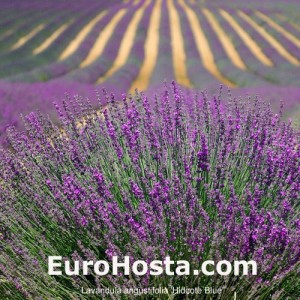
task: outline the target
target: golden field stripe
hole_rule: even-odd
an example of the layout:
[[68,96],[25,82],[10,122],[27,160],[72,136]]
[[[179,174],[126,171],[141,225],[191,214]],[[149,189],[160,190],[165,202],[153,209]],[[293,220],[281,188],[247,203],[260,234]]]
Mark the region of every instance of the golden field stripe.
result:
[[61,26],[54,32],[39,46],[33,50],[33,54],[36,55],[42,52],[48,48],[65,30],[69,27],[72,21],[70,22],[68,22],[68,23]]
[[77,35],[69,44],[61,54],[59,58],[59,62],[67,58],[73,54],[79,47],[84,40],[92,30],[97,23],[107,14],[107,11],[104,11],[100,13],[87,24],[83,27],[83,28]]
[[278,13],[274,16],[277,16],[280,20],[288,23],[297,30],[300,31],[300,25],[296,24],[291,20],[285,17],[284,15]]
[[292,34],[276,23],[270,18],[266,15],[258,11],[255,12],[255,13],[258,17],[264,21],[273,28],[280,33],[289,40],[293,43],[298,47],[300,48],[300,40]]
[[157,60],[159,48],[159,31],[160,25],[162,4],[162,0],[156,0],[156,2],[151,15],[150,22],[148,29],[146,41],[144,46],[145,52],[145,57],[137,78],[134,81],[130,89],[131,93],[136,88],[141,91],[147,89],[150,81],[151,76],[155,67]]
[[295,65],[300,65],[300,61],[286,50],[282,45],[261,26],[260,26],[255,22],[247,15],[243,12],[239,10],[238,15],[243,19],[254,29],[263,37],[267,40],[270,45],[277,50],[278,53],[292,64]]
[[26,35],[21,38],[12,46],[11,46],[10,50],[15,50],[21,47],[25,44],[33,37],[39,32],[45,28],[45,24],[41,24],[31,31]]
[[126,64],[127,61],[134,43],[135,37],[137,32],[138,26],[144,14],[146,8],[150,5],[151,1],[152,0],[148,0],[144,2],[144,4],[138,9],[137,9],[129,24],[123,37],[121,42],[117,56],[111,68],[102,76],[97,80],[97,83],[101,83],[111,76],[122,67]]
[[186,56],[184,46],[184,42],[181,30],[180,23],[180,19],[177,11],[174,5],[173,0],[167,0],[167,5],[169,13],[169,21],[171,33],[171,38],[172,54],[173,64],[175,76],[176,81],[180,84],[187,87],[193,87],[188,77],[186,67]]
[[[25,19],[24,19],[19,23],[13,25],[6,31],[1,33],[0,36],[0,41],[4,39],[5,38],[10,35],[18,32],[18,30],[22,29],[22,27],[26,26],[28,23],[28,19],[26,18],[30,17],[26,14]],[[32,20],[29,20],[30,23],[32,23]],[[0,26],[1,28],[1,23]],[[38,19],[38,16],[37,17]]]
[[221,74],[216,65],[213,54],[207,39],[202,29],[196,13],[188,6],[186,4],[183,0],[178,0],[179,4],[182,6],[185,11],[191,27],[196,45],[203,64],[206,69],[216,78],[221,82],[225,84],[230,87],[236,87],[236,85]]
[[[300,25],[296,24],[292,22],[290,22],[290,25],[296,29],[296,30],[300,31]],[[287,22],[288,22],[288,21],[287,20]]]
[[13,33],[15,31],[12,29],[10,29],[6,31],[0,35],[0,42],[2,40]]
[[233,64],[234,65],[238,68],[244,70],[248,69],[247,68],[236,49],[235,48],[227,33],[225,33],[215,17],[208,9],[204,8],[202,10],[204,14],[214,31],[218,37],[227,55]]
[[134,0],[133,5],[135,5],[139,4],[140,0]]
[[238,23],[229,13],[222,9],[219,10],[219,11],[222,17],[226,20],[239,36],[243,41],[248,48],[252,53],[259,61],[265,65],[270,67],[274,65],[272,61],[267,57],[259,46],[252,38]]
[[123,8],[118,11],[111,20],[100,33],[98,37],[86,58],[81,62],[80,67],[82,68],[87,66],[91,64],[99,58],[103,52],[108,41],[111,37],[113,34],[115,28],[126,13],[127,9]]

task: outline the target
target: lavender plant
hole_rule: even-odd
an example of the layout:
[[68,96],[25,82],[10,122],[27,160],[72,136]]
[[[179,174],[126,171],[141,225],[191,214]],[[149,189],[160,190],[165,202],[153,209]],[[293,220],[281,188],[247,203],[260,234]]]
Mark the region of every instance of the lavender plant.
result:
[[[56,106],[63,128],[57,127],[39,113],[32,113],[24,118],[26,132],[19,132],[12,128],[7,131],[10,149],[0,151],[0,248],[0,278],[2,293],[7,293],[7,299],[97,299],[98,295],[82,295],[79,289],[111,287],[135,288],[175,286],[198,287],[209,286],[225,287],[214,299],[231,299],[235,291],[238,299],[296,299],[299,295],[300,221],[299,217],[300,165],[299,133],[289,124],[282,121],[281,116],[273,113],[268,105],[257,99],[230,99],[221,105],[221,93],[210,100],[206,94],[182,91],[174,82],[152,97],[138,92],[132,96],[124,96],[119,106],[113,94],[108,95],[105,90],[103,96],[109,104],[98,113],[88,101],[80,98],[67,99],[62,107]],[[61,255],[67,260],[111,260],[113,255],[130,257],[131,261],[141,259],[147,262],[169,256],[174,260],[188,260],[195,270],[206,260],[256,260],[258,268],[258,276],[215,276],[182,276],[149,276],[124,275],[99,277],[91,272],[89,276],[47,276],[47,257],[51,255]],[[174,299],[174,295],[161,295],[162,299]],[[199,299],[205,299],[206,295],[199,295]],[[121,295],[122,300],[131,296]]]

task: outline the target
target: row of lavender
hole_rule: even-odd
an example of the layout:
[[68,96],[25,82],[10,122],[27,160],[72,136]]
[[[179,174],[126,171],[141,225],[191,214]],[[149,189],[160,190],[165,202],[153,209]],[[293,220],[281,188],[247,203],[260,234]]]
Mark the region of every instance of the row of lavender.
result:
[[[15,33],[2,40],[1,68],[0,77],[15,81],[46,81],[62,77],[71,80],[89,83],[95,83],[98,78],[105,73],[113,63],[119,46],[127,26],[135,13],[145,1],[141,1],[138,5],[133,6],[131,2],[114,6],[109,10],[107,15],[98,22],[75,52],[70,57],[63,61],[57,62],[58,57],[85,24],[95,17],[97,10],[97,6],[77,7],[69,9],[67,13],[54,13],[55,18],[50,12],[40,14],[22,26],[22,31],[27,32],[42,22],[48,24],[45,29],[40,32],[26,44],[15,51],[7,52],[8,48],[16,41],[17,37]],[[290,63],[256,31],[231,8],[226,7],[227,11],[249,34],[257,43],[260,48],[274,63],[273,67],[264,66],[253,54],[229,24],[223,19],[216,7],[208,7],[221,26],[229,33],[235,47],[246,65],[247,69],[242,70],[234,66],[229,59],[219,38],[214,31],[200,8],[196,4],[188,6],[196,11],[202,28],[208,40],[217,66],[223,75],[238,86],[277,85],[294,85],[298,83],[296,78],[300,68]],[[214,80],[209,72],[204,67],[197,50],[192,32],[184,10],[175,0],[174,2],[180,16],[182,32],[185,38],[185,50],[187,57],[188,74],[195,87],[200,88],[208,82]],[[124,83],[123,89],[129,88],[131,83],[137,75],[143,59],[144,46],[149,18],[153,4],[148,7],[140,24],[136,35],[133,48],[128,59],[128,63],[122,72],[124,75],[117,73],[107,84],[118,82],[120,76],[126,80],[127,84]],[[107,25],[118,11],[126,6],[129,10],[116,26],[113,36],[109,39],[101,56],[90,65],[84,68],[80,68],[80,63],[85,59],[102,29]],[[40,54],[32,56],[32,50],[63,23],[76,19],[67,30],[63,32],[53,45]],[[266,24],[262,24],[289,52],[299,60],[299,48],[289,40]],[[169,26],[169,14],[167,10],[167,5],[163,2],[163,14],[160,25],[160,44],[170,41]],[[171,69],[168,76],[173,77],[172,63],[160,49],[157,68],[160,68],[159,63],[166,65]],[[157,82],[164,79],[157,70],[153,72],[152,81]],[[291,26],[287,29],[297,37],[297,33]],[[259,21],[254,14],[250,16],[258,25]],[[249,15],[252,11],[244,11]],[[103,4],[98,6],[103,8]]]
[[[60,6],[47,9],[42,12],[38,11],[27,16],[28,20],[21,19],[21,20],[16,19],[16,23],[20,23],[16,30],[7,36],[4,36],[1,40],[1,55],[0,53],[1,66],[0,77],[5,78],[20,73],[26,72],[26,75],[22,76],[24,79],[28,77],[28,71],[36,69],[37,76],[31,75],[31,81],[45,81],[58,76],[55,73],[49,76],[43,71],[42,66],[48,67],[51,71],[51,65],[55,63],[61,53],[66,47],[82,29],[85,25],[104,9],[112,6],[120,7],[117,5],[112,5],[112,3],[103,2],[92,2],[91,5],[74,6],[67,3],[62,9]],[[38,55],[34,55],[33,51],[40,45],[58,28],[63,25],[70,23],[70,26],[58,36],[55,42]],[[46,26],[31,38],[23,45],[15,49],[11,49],[17,41],[31,32],[39,26]],[[70,62],[66,61],[61,65],[60,69],[64,70],[63,74],[67,73]],[[82,46],[89,49],[94,42],[87,39]],[[101,23],[97,28],[99,30],[93,33],[94,39],[98,33],[105,24]],[[76,62],[71,62],[72,67],[76,68]]]
[[[3,15],[0,37],[1,58],[0,65],[0,76],[12,82],[0,81],[0,136],[9,124],[20,125],[19,113],[25,114],[37,109],[53,115],[53,100],[59,101],[64,97],[63,93],[67,92],[72,95],[76,92],[94,99],[94,83],[111,68],[119,54],[119,48],[130,23],[145,1],[136,2],[130,1],[120,4],[95,2],[91,0],[90,5],[79,4],[73,6],[67,1],[60,4],[48,4],[48,8],[34,2],[25,9],[17,11],[7,9],[8,16]],[[180,18],[180,28],[184,39],[187,73],[193,86],[200,89],[204,88],[214,92],[218,87],[219,81],[203,64],[186,11],[180,3],[185,2],[187,7],[194,10],[213,53],[215,65],[223,76],[238,86],[248,87],[242,92],[253,94],[255,87],[260,86],[259,93],[277,109],[279,105],[279,100],[285,100],[287,115],[293,111],[296,116],[299,111],[300,91],[292,86],[299,86],[299,68],[289,63],[259,34],[229,6],[221,6],[207,5],[208,10],[212,13],[224,31],[230,33],[230,38],[247,67],[246,71],[239,69],[229,60],[226,52],[219,38],[200,7],[185,1],[174,1],[175,8]],[[131,51],[126,63],[96,89],[106,86],[110,90],[128,91],[138,74],[145,57],[144,47],[155,0],[145,10],[138,26]],[[156,87],[163,79],[175,79],[172,57],[171,31],[167,1],[162,1],[161,14],[159,26],[159,40],[157,61],[150,79],[150,87]],[[275,63],[273,67],[264,66],[248,48],[240,37],[220,13],[220,7],[228,12],[241,27],[245,28],[265,53]],[[103,49],[102,55],[91,64],[83,68],[79,67],[88,55],[100,33],[122,9],[127,9],[126,13],[116,25],[112,35]],[[61,54],[83,28],[98,16],[103,9],[107,9],[107,14],[96,23],[74,53],[65,59],[57,61]],[[32,55],[32,51],[57,29],[68,21],[73,22],[46,50],[37,55]],[[13,51],[7,51],[23,35],[44,22],[45,28],[23,46]],[[273,20],[297,37],[297,28],[275,16],[278,10],[261,10],[267,15],[274,16]],[[292,52],[296,50],[295,46],[283,36],[273,30],[272,34]],[[14,26],[20,29],[4,37],[6,30]],[[256,22],[254,10],[245,10]],[[10,18],[14,16],[22,16],[14,23]],[[287,90],[278,86],[291,85]],[[20,82],[29,82],[33,83],[28,85]],[[267,24],[262,24],[269,30]]]

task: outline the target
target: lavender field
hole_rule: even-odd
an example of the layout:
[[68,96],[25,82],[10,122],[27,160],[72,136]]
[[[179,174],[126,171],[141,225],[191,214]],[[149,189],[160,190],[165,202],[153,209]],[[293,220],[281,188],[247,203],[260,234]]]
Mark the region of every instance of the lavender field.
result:
[[23,1],[1,2],[0,49],[0,99],[1,103],[0,126],[2,134],[7,125],[18,123],[20,113],[27,113],[36,108],[46,112],[51,111],[53,100],[60,100],[65,92],[92,96],[94,89],[104,87],[117,93],[132,91],[136,88],[143,90],[161,85],[164,80],[176,80],[178,84],[189,88],[204,89],[215,92],[221,83],[232,88],[235,95],[254,93],[259,86],[259,94],[277,108],[281,99],[286,102],[286,112],[288,116],[298,117],[300,61],[300,31],[297,16],[297,1],[288,1],[287,5],[274,1],[266,2],[262,5],[254,1],[238,1],[225,4],[218,1],[148,1],[89,1],[89,5],[84,1],[74,4],[67,1],[59,2]]
[[[300,180],[299,126],[300,122],[300,6],[297,0],[233,1],[209,0],[84,0],[74,1],[0,0],[0,259],[0,299],[134,299],[135,295],[84,295],[81,289],[161,287],[167,285],[194,287],[224,287],[221,293],[199,295],[195,299],[300,299],[300,221],[299,216]],[[80,261],[102,259],[111,263],[114,256],[147,261],[170,256],[177,260],[188,260],[195,269],[205,260],[255,260],[258,265],[258,276],[159,276],[114,276],[100,277],[93,274],[74,277],[47,275],[47,258],[51,254]],[[194,299],[191,295],[142,295],[139,299]]]

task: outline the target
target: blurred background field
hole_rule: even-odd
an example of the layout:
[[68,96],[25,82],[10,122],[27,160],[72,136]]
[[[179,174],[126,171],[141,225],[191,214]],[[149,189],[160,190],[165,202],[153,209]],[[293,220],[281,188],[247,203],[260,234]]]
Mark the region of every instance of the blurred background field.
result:
[[230,88],[233,95],[257,95],[269,102],[277,110],[281,99],[285,104],[285,117],[292,118],[296,125],[300,116],[300,5],[298,0],[279,1],[275,0],[254,1],[236,0],[231,1],[211,0],[158,0],[98,1],[86,0],[72,1],[0,0],[0,136],[8,125],[20,125],[19,115],[38,109],[46,113],[53,114],[53,101],[60,102],[64,97],[64,93],[77,94],[95,99],[95,91],[104,87],[109,91],[114,91],[117,97],[123,92],[132,92],[136,88],[143,90],[152,90],[162,85],[164,80],[170,81],[174,79],[182,86],[195,89],[205,89],[212,93],[217,92],[220,84]]

